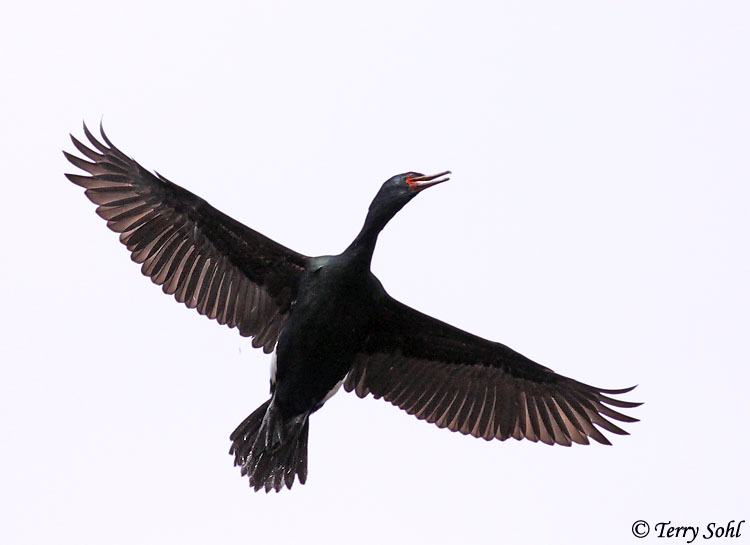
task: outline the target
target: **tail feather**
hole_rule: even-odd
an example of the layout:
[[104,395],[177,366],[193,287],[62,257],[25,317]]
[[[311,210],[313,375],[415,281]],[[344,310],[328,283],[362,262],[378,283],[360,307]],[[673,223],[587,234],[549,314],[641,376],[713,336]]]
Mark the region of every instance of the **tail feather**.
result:
[[308,412],[290,419],[285,419],[274,406],[271,399],[263,404],[244,420],[230,436],[232,443],[229,453],[235,455],[234,466],[241,466],[241,474],[249,476],[250,485],[257,491],[263,487],[267,493],[272,489],[278,492],[285,486],[291,489],[296,476],[303,485],[307,480],[307,446],[309,425]]

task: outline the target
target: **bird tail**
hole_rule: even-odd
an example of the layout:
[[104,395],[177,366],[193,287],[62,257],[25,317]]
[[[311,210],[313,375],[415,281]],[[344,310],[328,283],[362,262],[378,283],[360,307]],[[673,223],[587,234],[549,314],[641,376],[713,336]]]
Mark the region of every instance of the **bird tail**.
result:
[[307,481],[307,449],[309,422],[309,412],[289,419],[284,418],[271,398],[244,420],[230,436],[232,443],[229,453],[234,455],[234,466],[240,466],[242,475],[248,475],[250,484],[257,492],[263,487],[267,493],[272,489],[278,492],[285,485],[291,489],[296,475],[302,485]]

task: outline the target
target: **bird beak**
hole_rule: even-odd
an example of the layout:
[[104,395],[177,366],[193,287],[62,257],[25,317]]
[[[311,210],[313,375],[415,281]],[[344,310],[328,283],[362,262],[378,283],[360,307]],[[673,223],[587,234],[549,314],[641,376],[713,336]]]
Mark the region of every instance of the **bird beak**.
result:
[[437,174],[408,178],[409,189],[412,191],[418,192],[430,187],[449,180],[450,171],[445,171]]

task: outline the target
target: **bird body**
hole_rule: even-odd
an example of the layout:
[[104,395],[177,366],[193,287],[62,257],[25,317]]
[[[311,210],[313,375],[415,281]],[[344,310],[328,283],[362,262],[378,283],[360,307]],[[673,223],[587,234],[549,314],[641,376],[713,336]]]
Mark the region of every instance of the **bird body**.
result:
[[253,339],[253,346],[274,353],[271,374],[271,397],[243,421],[230,436],[235,461],[255,489],[276,490],[306,481],[309,419],[341,385],[361,397],[371,394],[386,400],[418,418],[451,430],[486,439],[525,439],[560,445],[588,444],[589,440],[610,444],[599,428],[622,436],[627,433],[610,420],[637,421],[610,407],[631,408],[640,404],[610,397],[633,389],[608,390],[594,387],[555,373],[502,344],[475,336],[417,311],[391,298],[369,268],[379,233],[397,212],[422,191],[447,180],[448,171],[428,177],[412,171],[387,179],[371,203],[363,227],[350,245],[339,255],[307,257],[281,245],[224,214],[200,198],[158,174],[152,174],[112,145],[102,130],[103,144],[83,126],[93,150],[71,136],[74,146],[86,159],[64,152],[69,161],[90,175],[66,174],[70,181],[86,189],[86,196],[97,205],[97,213],[117,232],[144,274],[179,302]]
[[373,310],[377,300],[385,294],[382,286],[372,274],[361,274],[361,263],[348,252],[340,255],[313,258],[300,283],[300,296],[291,312],[286,328],[281,333],[276,351],[275,395],[282,410],[292,415],[305,410],[317,409],[329,392],[344,378],[363,342],[374,316]]

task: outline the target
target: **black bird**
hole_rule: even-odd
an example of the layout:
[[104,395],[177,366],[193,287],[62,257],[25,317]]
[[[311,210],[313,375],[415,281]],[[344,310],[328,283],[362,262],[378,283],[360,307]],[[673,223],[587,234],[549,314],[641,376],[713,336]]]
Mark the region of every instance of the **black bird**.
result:
[[83,129],[94,150],[70,136],[74,145],[90,162],[65,152],[67,160],[90,175],[65,174],[70,181],[86,189],[85,195],[98,206],[96,211],[119,236],[145,275],[186,306],[253,338],[251,345],[273,355],[270,397],[232,432],[230,453],[255,490],[291,488],[296,476],[303,485],[307,477],[307,448],[309,419],[341,385],[361,397],[373,394],[432,424],[487,440],[515,438],[560,445],[588,444],[588,437],[600,443],[611,444],[596,426],[615,434],[628,434],[608,419],[626,422],[638,421],[609,407],[632,408],[640,404],[609,397],[634,389],[605,390],[564,377],[497,342],[477,337],[419,312],[391,298],[369,269],[378,234],[398,211],[423,190],[448,180],[449,171],[429,176],[409,171],[386,180],[372,202],[362,229],[351,244],[339,255],[308,257],[291,250],[236,221],[158,173],[152,174],[112,145],[100,126],[102,144],[84,125]]

